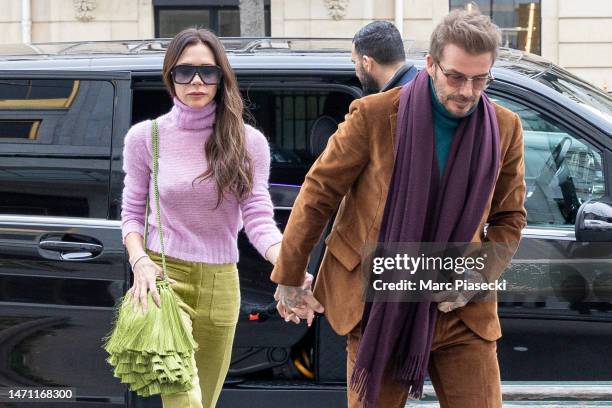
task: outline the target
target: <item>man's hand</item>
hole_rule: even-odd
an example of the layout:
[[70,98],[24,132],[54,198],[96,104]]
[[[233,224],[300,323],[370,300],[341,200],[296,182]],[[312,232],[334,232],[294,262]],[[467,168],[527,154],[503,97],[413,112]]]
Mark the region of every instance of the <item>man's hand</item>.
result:
[[[464,306],[481,291],[460,290],[462,291],[446,291],[434,295],[434,300],[438,298],[438,310],[444,313],[447,313],[453,310]],[[471,283],[479,283],[486,282],[482,274],[468,269],[464,274],[462,278]]]
[[463,307],[468,303],[470,299],[466,297],[462,294],[460,294],[458,298],[453,301],[445,301],[438,303],[438,310],[444,313],[447,313],[453,310],[458,308]]
[[301,319],[306,319],[308,326],[311,326],[315,312],[324,313],[324,308],[313,296],[311,287],[312,287],[313,276],[306,272],[303,284],[298,287],[279,284],[274,295],[275,300],[277,300],[277,309],[280,315],[287,322],[291,321],[299,325]]

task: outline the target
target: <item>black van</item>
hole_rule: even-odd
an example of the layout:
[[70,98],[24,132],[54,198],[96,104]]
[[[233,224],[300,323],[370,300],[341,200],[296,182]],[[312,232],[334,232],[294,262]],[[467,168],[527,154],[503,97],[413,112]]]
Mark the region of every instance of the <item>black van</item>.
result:
[[[159,399],[137,399],[113,378],[100,342],[109,329],[115,304],[131,284],[131,275],[120,231],[123,138],[131,124],[166,113],[172,105],[160,77],[166,39],[145,41],[36,44],[30,52],[17,55],[0,51],[0,387],[74,387],[77,395],[75,402],[55,403],[54,407],[118,407],[159,406]],[[612,217],[608,195],[612,189],[612,98],[542,58],[505,48],[493,69],[495,80],[486,92],[492,99],[519,114],[524,126],[528,220],[520,250],[536,254],[530,258],[554,262],[514,262],[506,273],[534,275],[558,289],[534,302],[518,300],[498,304],[504,335],[497,345],[506,398],[546,398],[547,389],[555,399],[590,389],[592,397],[612,399],[612,365],[609,357],[612,334],[612,275],[609,263],[598,269],[571,262],[581,241],[611,241]],[[283,228],[305,175],[361,89],[350,60],[350,42],[340,41],[273,39],[243,40],[226,38],[225,44],[248,110],[247,120],[262,131],[270,141],[272,162],[270,188],[278,224]],[[242,305],[230,370],[219,406],[269,407],[273,404],[330,407],[345,405],[345,340],[334,334],[322,316],[312,326],[287,324],[277,316],[272,295],[276,286],[269,281],[270,267],[241,235],[239,239]],[[309,271],[315,275],[324,247],[323,239],[311,255]],[[539,396],[519,385],[537,383]],[[423,55],[410,56],[419,69],[424,65]],[[583,291],[563,290],[568,284],[577,284]]]

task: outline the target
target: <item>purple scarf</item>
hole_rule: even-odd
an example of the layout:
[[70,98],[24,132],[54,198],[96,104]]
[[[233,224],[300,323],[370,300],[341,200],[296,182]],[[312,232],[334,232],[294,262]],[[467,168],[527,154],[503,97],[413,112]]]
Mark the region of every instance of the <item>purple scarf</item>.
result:
[[[395,148],[396,154],[393,172],[381,226],[379,242],[470,242],[477,229],[496,179],[499,163],[499,129],[493,105],[484,93],[474,112],[460,122],[454,136],[443,175],[441,180],[436,159],[432,109],[428,72],[422,70],[410,84],[403,86],[398,110]],[[385,370],[389,364],[393,378],[406,388],[411,398],[421,398],[437,314],[437,304],[433,302],[366,302],[361,324],[362,335],[350,387],[357,392],[365,408],[376,407]]]

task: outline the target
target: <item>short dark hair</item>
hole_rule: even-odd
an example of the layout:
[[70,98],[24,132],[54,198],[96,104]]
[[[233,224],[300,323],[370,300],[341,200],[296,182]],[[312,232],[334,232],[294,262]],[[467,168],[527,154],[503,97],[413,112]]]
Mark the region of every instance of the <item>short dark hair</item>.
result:
[[388,21],[374,21],[361,28],[355,35],[353,39],[355,50],[361,56],[366,55],[373,58],[377,62],[384,65],[404,61],[406,57],[403,42],[399,31],[394,24]]

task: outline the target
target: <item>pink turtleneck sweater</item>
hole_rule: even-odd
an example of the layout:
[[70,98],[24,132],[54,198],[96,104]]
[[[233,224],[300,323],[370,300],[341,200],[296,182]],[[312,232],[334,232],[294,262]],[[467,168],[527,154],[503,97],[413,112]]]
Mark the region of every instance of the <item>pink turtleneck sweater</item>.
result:
[[[273,218],[273,207],[268,190],[268,182],[270,167],[270,153],[267,140],[260,132],[245,124],[246,146],[254,167],[254,185],[251,195],[241,203],[234,196],[227,194],[219,208],[215,209],[217,197],[215,182],[210,179],[196,183],[192,182],[208,168],[203,146],[211,135],[215,116],[215,101],[200,109],[190,108],[175,98],[172,110],[157,119],[159,131],[159,170],[158,181],[164,242],[166,255],[187,261],[219,264],[237,262],[239,258],[237,242],[237,236],[243,225],[250,241],[263,257],[269,247],[283,240]],[[134,125],[126,134],[123,156],[123,169],[125,173],[122,207],[122,234],[124,239],[127,234],[134,231],[143,234],[146,199],[150,196],[149,231],[147,248],[160,253],[160,247],[153,195],[152,175],[151,121],[147,120]]]

